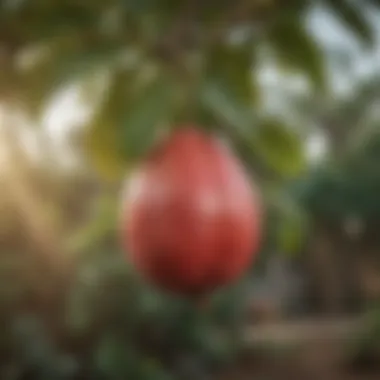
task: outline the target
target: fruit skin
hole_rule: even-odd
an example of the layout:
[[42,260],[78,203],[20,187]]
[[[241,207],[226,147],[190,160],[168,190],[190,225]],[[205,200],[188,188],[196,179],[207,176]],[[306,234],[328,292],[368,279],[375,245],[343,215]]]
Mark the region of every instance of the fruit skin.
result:
[[259,198],[238,160],[219,140],[193,128],[187,127],[176,131],[153,151],[128,182],[122,214],[122,241],[136,268],[146,279],[160,288],[184,296],[199,297],[236,280],[249,266],[258,249],[261,233],[261,210]]

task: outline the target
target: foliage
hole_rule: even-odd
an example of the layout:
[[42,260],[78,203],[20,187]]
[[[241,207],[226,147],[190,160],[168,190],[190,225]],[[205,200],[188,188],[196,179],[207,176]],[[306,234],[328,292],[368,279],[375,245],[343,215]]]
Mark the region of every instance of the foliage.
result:
[[[2,297],[2,309],[11,312],[11,317],[2,323],[2,356],[5,360],[1,367],[2,378],[11,378],[7,373],[16,371],[15,378],[23,379],[29,376],[36,379],[53,378],[69,379],[86,377],[95,378],[117,379],[131,376],[137,379],[184,378],[182,374],[221,370],[227,365],[237,347],[234,336],[223,336],[223,328],[233,329],[234,320],[243,306],[242,301],[236,299],[236,290],[213,296],[205,313],[186,301],[161,294],[137,277],[126,264],[120,252],[111,252],[103,249],[99,252],[94,252],[81,259],[69,288],[56,305],[35,302],[36,291],[24,292],[22,303],[12,294],[10,304],[5,305]],[[9,276],[20,276],[20,268],[7,268]],[[7,283],[8,288],[19,285],[17,277]],[[13,262],[23,258],[13,256]],[[7,362],[8,357],[12,358],[12,362]],[[37,280],[31,279],[31,284]],[[235,306],[231,309],[232,302]]]
[[380,182],[379,174],[375,164],[378,160],[379,148],[379,136],[374,136],[372,141],[368,143],[357,152],[351,154],[343,163],[335,165],[331,168],[325,170],[311,176],[303,183],[304,188],[303,195],[308,208],[317,218],[324,220],[335,221],[335,223],[342,223],[345,219],[353,216],[363,221],[371,224],[378,220],[380,213],[380,205],[378,199],[378,194]]
[[378,194],[380,183],[380,179],[376,164],[379,159],[380,130],[376,113],[378,94],[378,79],[376,77],[359,85],[353,95],[337,103],[326,106],[313,106],[316,111],[315,117],[324,127],[329,136],[333,146],[337,145],[329,162],[322,168],[308,173],[306,177],[300,181],[299,188],[308,210],[320,219],[333,221],[340,223],[347,217],[354,216],[368,223],[378,220],[380,213],[380,205],[378,201]]
[[[280,70],[300,72],[310,79],[319,95],[329,91],[321,49],[307,30],[304,20],[310,7],[307,1],[216,1],[122,0],[103,1],[33,0],[9,1],[1,0],[0,5],[0,88],[1,102],[23,111],[31,118],[40,121],[46,106],[54,94],[74,83],[84,92],[94,112],[84,129],[83,146],[99,173],[118,185],[126,170],[138,161],[161,134],[182,123],[195,123],[226,136],[251,171],[258,173],[270,219],[263,251],[275,248],[291,253],[299,249],[306,224],[304,213],[282,189],[305,169],[305,158],[298,126],[290,126],[261,112],[261,89],[258,83],[259,67],[272,58]],[[238,332],[247,304],[247,285],[245,281],[212,297],[206,310],[167,295],[159,294],[132,272],[116,245],[117,195],[112,191],[99,201],[90,221],[68,243],[67,249],[76,258],[73,270],[63,285],[45,276],[46,266],[38,261],[28,239],[2,252],[1,265],[6,275],[1,274],[1,288],[0,377],[5,380],[16,379],[176,379],[197,378],[226,366],[239,346]],[[354,13],[348,1],[324,1],[361,39],[370,40],[370,30],[361,12]],[[101,77],[104,83],[99,95],[92,85]],[[76,203],[85,202],[86,195]]]
[[[257,80],[258,69],[267,52],[285,70],[297,70],[307,75],[319,89],[326,88],[326,79],[321,49],[305,27],[304,17],[310,8],[307,1],[293,1],[286,5],[279,1],[257,2],[244,1],[200,4],[189,1],[173,2],[166,0],[141,2],[137,1],[83,2],[75,4],[64,0],[50,2],[25,0],[16,2],[2,1],[0,40],[4,50],[2,67],[1,92],[3,101],[15,103],[33,115],[40,115],[53,93],[74,82],[82,84],[103,74],[107,76],[106,92],[96,110],[88,129],[88,149],[95,157],[95,162],[109,173],[119,177],[123,167],[142,156],[152,143],[161,129],[171,128],[174,122],[201,122],[207,127],[221,126],[230,137],[244,139],[266,122],[255,116],[251,106],[260,105],[260,91]],[[371,31],[362,12],[353,9],[350,1],[326,1],[325,3],[361,38],[371,41]],[[300,150],[293,144],[288,144],[289,154],[283,154],[284,166],[287,157],[294,157],[293,148]],[[266,161],[269,152],[276,154],[276,146],[258,159]],[[282,166],[275,166],[275,171],[282,172]],[[280,124],[277,129],[282,136]]]

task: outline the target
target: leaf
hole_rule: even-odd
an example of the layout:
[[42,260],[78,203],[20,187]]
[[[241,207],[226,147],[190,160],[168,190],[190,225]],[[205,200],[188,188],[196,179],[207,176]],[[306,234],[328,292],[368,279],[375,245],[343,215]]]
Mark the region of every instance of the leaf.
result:
[[14,349],[16,354],[27,368],[33,367],[41,372],[45,370],[50,372],[51,368],[47,368],[53,361],[56,354],[56,347],[43,323],[43,320],[37,316],[31,315],[20,315],[13,321],[12,328]]
[[380,1],[378,0],[364,0],[373,7],[375,8],[379,8],[380,6]]
[[75,288],[70,291],[65,312],[65,323],[67,328],[73,333],[82,333],[87,331],[92,328],[97,317],[95,307],[95,302],[94,289],[95,285],[91,284],[76,284]]
[[128,69],[123,69],[115,71],[110,79],[103,101],[98,108],[90,122],[84,137],[84,153],[90,160],[90,162],[101,175],[103,177],[109,179],[116,179],[121,177],[126,170],[127,160],[123,150],[122,129],[123,118],[129,107],[136,90],[137,71],[134,66]]
[[237,100],[249,106],[254,104],[258,97],[258,92],[255,86],[252,72],[255,61],[254,48],[251,44],[244,44],[240,45],[234,44],[217,44],[211,48],[207,55],[206,72],[205,74],[207,78],[218,83],[222,86],[227,87]]
[[84,45],[83,41],[77,40],[78,36],[72,35],[68,35],[63,38],[51,41],[50,43],[41,47],[40,51],[37,51],[34,63],[29,64],[25,67],[20,68],[16,74],[16,83],[14,83],[16,99],[27,112],[32,116],[39,117],[49,99],[59,90],[69,83],[89,75],[102,67],[106,67],[112,63],[121,51],[120,47],[107,41],[100,41],[91,45]]
[[211,80],[205,82],[202,87],[200,98],[201,105],[212,114],[213,114],[216,120],[221,123],[230,127],[236,127],[236,132],[242,135],[246,135],[246,134],[254,123],[254,119],[251,110],[239,101],[230,90],[228,86],[219,84]]
[[324,57],[320,47],[307,31],[301,21],[296,17],[291,17],[285,13],[274,25],[269,31],[267,36],[267,40],[274,50],[274,54],[279,63],[285,67],[296,69],[308,75],[315,86],[323,91],[326,87],[326,74],[323,59]]
[[117,221],[117,212],[119,201],[114,197],[104,196],[98,200],[94,214],[94,215],[90,220],[88,224],[86,224],[69,239],[68,246],[69,251],[75,253],[90,249],[100,244],[105,237],[115,230]]
[[95,365],[99,372],[108,379],[113,380],[117,380],[127,378],[134,378],[137,373],[140,362],[139,358],[136,356],[137,352],[119,337],[112,334],[107,334],[100,341],[95,354]]
[[372,44],[374,41],[374,32],[371,27],[370,22],[362,12],[362,8],[360,6],[356,6],[352,1],[346,0],[326,0],[327,5],[329,6],[336,15],[339,20],[350,30],[354,32],[364,43],[368,44]]
[[106,332],[101,338],[95,353],[95,365],[98,372],[107,378],[116,380],[128,378],[139,379],[156,379],[169,380],[171,378],[162,365],[157,359],[148,355],[144,355],[145,352],[141,352],[130,340],[126,339],[121,335],[113,332]]
[[380,126],[378,121],[373,122],[367,122],[365,125],[361,124],[359,128],[353,130],[350,134],[348,139],[347,144],[346,150],[348,155],[351,155],[355,153],[363,154],[363,150],[367,149],[371,142],[378,141],[380,134]]
[[97,170],[107,178],[120,178],[129,166],[134,164],[151,146],[155,140],[160,127],[167,125],[175,113],[177,88],[171,77],[161,72],[149,79],[144,79],[142,83],[139,70],[129,72],[113,78],[106,100],[98,114],[94,118],[94,124],[90,126],[86,137],[87,141],[86,148],[92,162]]
[[99,121],[91,127],[85,137],[84,149],[86,157],[88,158],[91,165],[103,179],[113,180],[115,179],[119,179],[126,173],[128,162],[122,151],[120,135],[120,131],[116,129],[114,124]]
[[295,131],[291,131],[289,127],[283,124],[280,121],[274,120],[268,120],[262,124],[254,134],[253,139],[253,144],[255,151],[268,167],[280,174],[287,176],[292,176],[300,174],[304,168],[306,161],[304,155],[303,147],[300,139],[297,135]]
[[300,214],[294,213],[293,214],[284,216],[280,222],[278,228],[278,243],[280,250],[288,254],[298,253],[301,249],[305,234],[304,233],[305,226],[304,219]]
[[174,377],[170,374],[168,370],[164,368],[162,364],[156,359],[147,357],[149,358],[143,358],[141,365],[139,369],[139,378],[144,379],[167,380],[174,380]]
[[153,80],[147,87],[143,89],[142,93],[134,99],[122,122],[122,133],[123,149],[126,155],[133,160],[140,157],[144,154],[154,141],[157,136],[157,132],[158,128],[170,122],[175,112],[176,100],[176,87],[174,81],[166,73],[162,73],[158,77]]
[[278,190],[271,191],[269,196],[268,201],[274,208],[276,212],[276,220],[274,221],[275,227],[275,238],[278,248],[284,253],[292,255],[299,252],[305,240],[308,224],[307,214],[304,211],[294,198],[287,194],[285,190],[279,191]]

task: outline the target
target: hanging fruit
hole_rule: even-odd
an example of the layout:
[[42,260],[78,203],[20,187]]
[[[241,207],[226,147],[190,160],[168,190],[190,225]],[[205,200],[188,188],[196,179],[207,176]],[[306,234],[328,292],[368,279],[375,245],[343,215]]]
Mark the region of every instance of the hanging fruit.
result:
[[261,232],[261,209],[258,196],[237,158],[217,139],[193,128],[183,128],[173,133],[166,141],[156,147],[128,182],[122,217],[122,241],[136,268],[146,279],[160,288],[180,295],[198,297],[236,280],[247,269],[258,250]]

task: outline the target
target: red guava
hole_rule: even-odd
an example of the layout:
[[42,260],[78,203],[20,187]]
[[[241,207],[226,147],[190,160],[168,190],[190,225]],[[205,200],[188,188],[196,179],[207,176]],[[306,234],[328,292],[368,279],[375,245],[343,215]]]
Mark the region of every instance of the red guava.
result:
[[156,147],[128,181],[124,194],[125,198],[122,213],[122,242],[136,268],[146,279],[160,288],[184,296],[199,297],[236,280],[246,271],[259,248],[261,233],[261,205],[257,191],[237,158],[220,140],[194,128],[188,127],[176,131],[167,139]]

